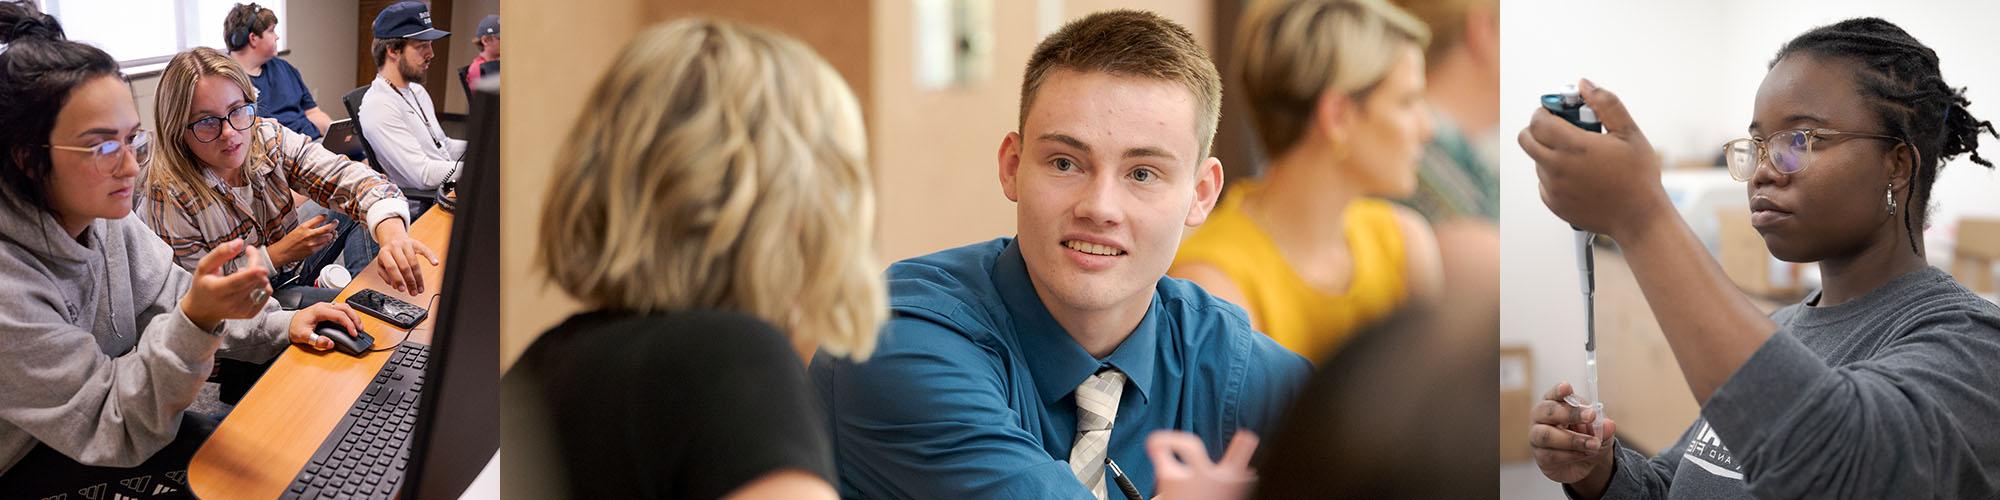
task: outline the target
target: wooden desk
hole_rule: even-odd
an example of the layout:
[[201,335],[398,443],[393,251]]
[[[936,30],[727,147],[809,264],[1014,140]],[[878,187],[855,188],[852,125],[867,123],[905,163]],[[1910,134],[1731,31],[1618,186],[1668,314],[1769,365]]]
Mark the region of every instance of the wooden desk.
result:
[[[199,450],[189,466],[189,486],[202,498],[277,498],[292,482],[391,355],[398,339],[428,345],[436,314],[407,332],[366,314],[360,314],[363,329],[376,338],[376,349],[359,358],[333,351],[317,352],[294,345],[284,351]],[[410,235],[431,248],[440,258],[440,266],[426,266],[422,274],[427,289],[422,297],[413,297],[388,287],[379,276],[380,260],[373,263],[337,296],[340,301],[363,289],[372,289],[422,307],[433,308],[443,280],[443,256],[447,255],[453,217],[448,211],[435,208],[426,212],[410,228]]]
[[1976,293],[1990,294],[1996,291],[1992,267],[1995,260],[2000,258],[2000,218],[1968,216],[1960,218],[1951,272],[1957,280]]

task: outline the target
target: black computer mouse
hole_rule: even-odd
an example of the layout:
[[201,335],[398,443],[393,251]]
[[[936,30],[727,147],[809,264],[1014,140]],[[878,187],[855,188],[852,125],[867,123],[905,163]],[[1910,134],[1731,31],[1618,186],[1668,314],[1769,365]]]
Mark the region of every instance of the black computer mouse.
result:
[[320,321],[315,328],[315,332],[332,340],[337,351],[354,356],[360,357],[372,347],[374,339],[357,325],[355,330],[351,336],[340,323],[329,321]]

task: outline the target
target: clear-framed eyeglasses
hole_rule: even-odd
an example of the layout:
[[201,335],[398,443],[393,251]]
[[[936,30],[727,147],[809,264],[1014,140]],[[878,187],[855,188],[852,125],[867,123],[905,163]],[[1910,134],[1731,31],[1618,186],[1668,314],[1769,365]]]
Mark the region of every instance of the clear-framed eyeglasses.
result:
[[108,175],[117,170],[123,162],[124,153],[130,152],[141,169],[150,165],[152,158],[152,138],[150,132],[140,128],[128,139],[123,141],[114,139],[100,142],[87,146],[45,145],[49,149],[54,150],[86,153],[91,156],[86,162],[92,166],[99,175]]
[[1787,175],[1799,173],[1811,165],[1814,154],[1822,140],[1851,138],[1872,138],[1907,143],[1904,139],[1888,135],[1848,132],[1822,128],[1801,128],[1775,132],[1763,138],[1740,138],[1728,142],[1723,146],[1725,162],[1732,177],[1738,181],[1747,181],[1754,177],[1761,162],[1768,162],[1779,173]]

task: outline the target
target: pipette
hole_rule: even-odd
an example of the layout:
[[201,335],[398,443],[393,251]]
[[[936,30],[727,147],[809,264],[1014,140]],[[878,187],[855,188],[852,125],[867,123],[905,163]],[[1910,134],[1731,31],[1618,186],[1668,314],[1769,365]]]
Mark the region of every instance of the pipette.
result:
[[[1594,260],[1590,244],[1595,234],[1573,227],[1575,248],[1586,317],[1586,378],[1583,390],[1584,401],[1576,401],[1574,395],[1564,401],[1576,407],[1588,406],[1593,409],[1592,427],[1595,434],[1602,435],[1604,415],[1603,406],[1598,393],[1598,369],[1595,348],[1594,296]],[[1541,102],[1546,109],[1580,128],[1593,132],[1603,132],[1603,127],[1592,109],[1584,101],[1574,85],[1566,85],[1561,92],[1542,96]]]
[[1601,435],[1603,429],[1604,407],[1598,392],[1598,367],[1595,344],[1594,299],[1594,260],[1591,244],[1594,234],[1583,231],[1576,231],[1575,235],[1579,271],[1586,318],[1586,369],[1585,396],[1594,410],[1592,423],[1593,435]]

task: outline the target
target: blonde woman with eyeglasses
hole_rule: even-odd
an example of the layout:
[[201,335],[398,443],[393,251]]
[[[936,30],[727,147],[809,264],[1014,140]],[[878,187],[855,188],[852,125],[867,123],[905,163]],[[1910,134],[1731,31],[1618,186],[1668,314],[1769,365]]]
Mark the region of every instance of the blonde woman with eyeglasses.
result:
[[[271,268],[299,285],[310,285],[315,269],[295,269],[308,257],[327,250],[342,220],[364,221],[365,233],[350,234],[347,238],[372,239],[381,246],[373,256],[382,260],[381,275],[391,287],[413,294],[422,294],[421,265],[438,265],[434,252],[408,235],[409,208],[399,189],[384,176],[328,150],[273,120],[255,117],[257,91],[240,65],[219,51],[204,46],[176,55],[163,70],[156,98],[156,128],[159,135],[158,162],[145,177],[139,211],[144,221],[174,249],[177,263],[188,269],[218,245],[239,239],[263,249]],[[332,211],[301,221],[296,193]],[[367,255],[349,255],[352,273],[366,266]],[[371,249],[349,245],[348,252],[361,253]],[[330,299],[333,293],[318,293],[315,299]]]
[[[193,274],[174,265],[171,249],[131,214],[132,195],[157,143],[141,126],[137,105],[113,58],[100,49],[67,40],[58,21],[21,4],[0,2],[0,103],[0,217],[0,323],[0,491],[4,497],[45,498],[93,488],[101,495],[146,498],[168,491],[186,492],[181,472],[215,424],[211,418],[187,412],[217,357],[254,361],[269,360],[291,341],[330,349],[330,340],[314,337],[310,328],[321,320],[353,325],[353,313],[328,304],[284,313],[268,297],[267,270],[254,266],[226,274],[219,268],[251,249],[240,242],[225,242],[196,264]],[[148,474],[163,486],[142,491],[118,481]]]
[[[834,498],[832,451],[802,363],[817,350],[823,356],[867,357],[886,312],[882,268],[873,261],[874,203],[858,104],[838,74],[807,47],[783,35],[732,23],[689,18],[650,29],[626,46],[594,89],[554,168],[537,243],[537,262],[555,285],[590,308],[541,335],[504,377],[506,400],[516,408],[502,414],[509,456],[548,460],[543,464],[509,461],[509,475],[554,472],[569,479],[552,484],[505,483],[502,488],[547,487],[577,498]],[[551,450],[522,451],[527,436],[544,436]]]

